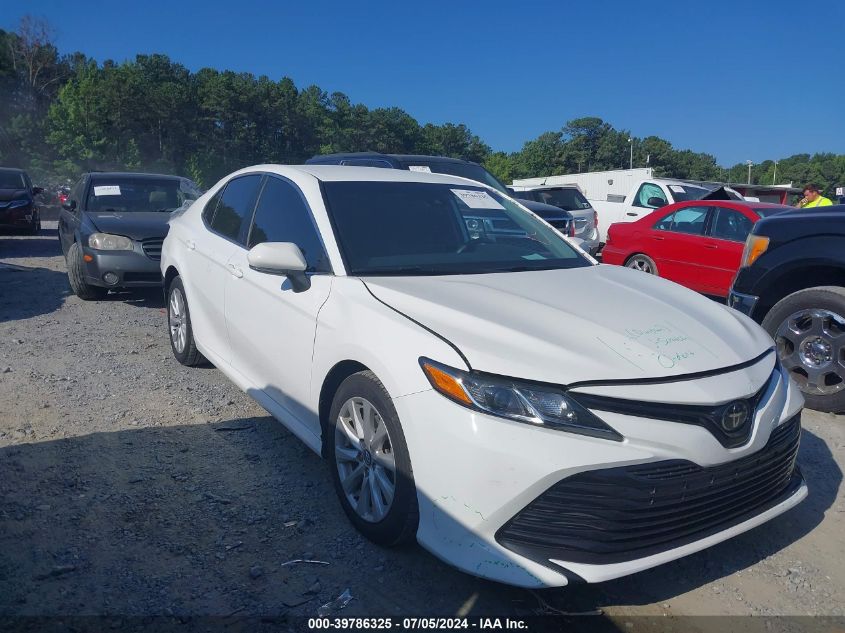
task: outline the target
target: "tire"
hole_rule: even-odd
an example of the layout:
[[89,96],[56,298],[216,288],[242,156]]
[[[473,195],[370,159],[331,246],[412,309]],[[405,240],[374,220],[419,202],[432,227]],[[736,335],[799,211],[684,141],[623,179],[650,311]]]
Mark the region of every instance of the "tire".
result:
[[648,274],[659,275],[656,265],[653,259],[644,254],[640,253],[632,256],[625,262],[625,267],[640,271]]
[[177,361],[183,365],[193,367],[205,363],[205,359],[197,348],[193,335],[186,293],[181,279],[178,275],[172,281],[168,289],[167,300],[168,332],[172,352]]
[[66,264],[69,282],[73,291],[79,298],[87,301],[92,300],[99,300],[105,298],[108,292],[107,288],[92,285],[85,281],[84,265],[82,259],[82,252],[78,243],[74,242],[68,251],[66,258]]
[[[327,453],[337,494],[344,511],[357,530],[370,540],[380,545],[391,546],[414,540],[419,522],[418,503],[409,454],[400,422],[390,397],[382,384],[371,371],[362,371],[349,377],[341,383],[333,399],[328,428]],[[357,410],[358,418],[364,424],[356,428],[354,441],[344,419],[351,421],[353,407]],[[392,499],[387,503],[389,496],[385,493],[393,483]],[[366,403],[371,405],[372,416],[367,415]],[[371,442],[356,440],[362,436],[371,438]],[[344,481],[349,486],[350,494],[344,487]],[[358,478],[354,473],[360,470],[362,474]],[[381,514],[376,499],[381,502]],[[369,433],[362,432],[368,426]],[[392,461],[393,471],[388,466]]]
[[845,411],[845,344],[835,342],[836,335],[845,333],[845,287],[823,286],[798,291],[784,298],[769,310],[762,322],[763,328],[775,339],[781,362],[801,389],[808,407],[819,411],[837,413]]

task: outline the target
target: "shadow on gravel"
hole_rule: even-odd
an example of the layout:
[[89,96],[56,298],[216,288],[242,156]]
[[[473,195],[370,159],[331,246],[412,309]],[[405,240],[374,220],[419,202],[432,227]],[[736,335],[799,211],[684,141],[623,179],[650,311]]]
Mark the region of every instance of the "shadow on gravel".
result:
[[[810,483],[811,495],[801,506],[762,527],[699,554],[635,576],[603,584],[530,592],[481,580],[456,571],[415,546],[386,550],[373,545],[354,532],[336,499],[328,466],[271,417],[256,417],[211,424],[142,428],[0,447],[0,615],[69,614],[276,616],[285,614],[309,616],[348,587],[355,599],[340,615],[529,615],[539,610],[582,614],[609,605],[645,604],[669,599],[758,562],[813,530],[833,501],[843,476],[823,441],[805,430],[799,460]],[[329,563],[287,563],[300,558]],[[609,626],[611,621],[597,617],[595,624]]]
[[14,265],[5,265],[0,261],[0,323],[15,320],[25,319],[54,312],[60,308],[70,293],[66,274],[42,268],[33,268]]
[[45,228],[36,236],[4,233],[0,234],[0,259],[6,259],[36,257],[47,257],[62,256],[56,228]]

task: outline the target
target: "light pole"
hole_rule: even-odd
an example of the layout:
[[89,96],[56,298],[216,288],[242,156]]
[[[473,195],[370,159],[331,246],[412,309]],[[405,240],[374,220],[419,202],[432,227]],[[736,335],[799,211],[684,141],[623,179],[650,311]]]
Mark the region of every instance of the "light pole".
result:
[[746,163],[748,166],[748,177],[747,184],[751,185],[751,170],[753,163],[751,160],[747,160]]
[[776,183],[776,177],[778,161],[776,159],[774,162],[773,182],[772,184],[775,185]]
[[630,154],[629,165],[629,169],[632,169],[633,159],[633,138],[629,137],[628,141],[630,146]]

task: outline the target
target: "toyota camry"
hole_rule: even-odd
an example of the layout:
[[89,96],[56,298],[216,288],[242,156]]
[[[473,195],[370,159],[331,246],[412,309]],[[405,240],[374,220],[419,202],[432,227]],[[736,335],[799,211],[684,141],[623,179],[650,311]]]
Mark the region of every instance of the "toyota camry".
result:
[[758,526],[798,504],[808,493],[796,462],[803,398],[780,366],[770,337],[747,317],[666,280],[616,266],[598,265],[566,238],[514,200],[489,187],[454,176],[359,167],[261,165],[231,174],[172,218],[161,256],[172,350],[178,362],[193,366],[207,359],[328,462],[340,504],[354,526],[368,538],[386,546],[414,539],[440,558],[472,574],[519,586],[537,587],[609,580],[677,559]]

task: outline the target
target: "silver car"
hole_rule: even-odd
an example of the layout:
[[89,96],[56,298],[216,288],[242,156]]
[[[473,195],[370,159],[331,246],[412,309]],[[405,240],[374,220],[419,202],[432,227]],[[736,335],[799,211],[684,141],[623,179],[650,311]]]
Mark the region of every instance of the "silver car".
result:
[[583,248],[593,254],[599,250],[600,244],[600,237],[596,212],[576,186],[540,186],[538,187],[512,187],[513,195],[519,199],[539,202],[555,206],[569,212],[573,217],[575,225],[574,236],[584,241]]

